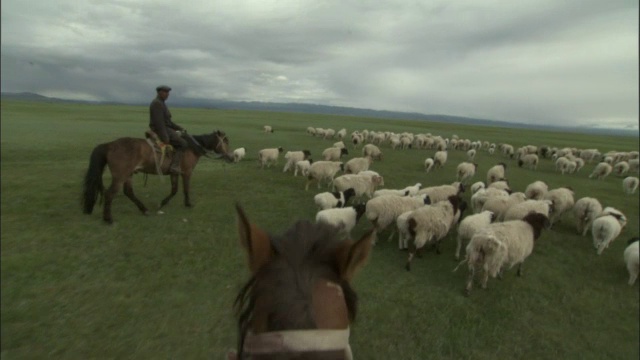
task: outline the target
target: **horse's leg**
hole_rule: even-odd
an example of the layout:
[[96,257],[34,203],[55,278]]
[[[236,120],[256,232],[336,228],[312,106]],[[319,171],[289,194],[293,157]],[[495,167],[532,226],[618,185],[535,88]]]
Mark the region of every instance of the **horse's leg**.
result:
[[183,181],[183,187],[184,199],[184,203],[186,207],[192,207],[190,200],[189,192],[190,192],[190,173],[186,173],[182,175]]
[[130,176],[124,183],[124,193],[130,200],[134,202],[134,203],[144,215],[148,215],[148,210],[145,206],[135,195],[133,191],[132,183],[132,179]]
[[172,174],[170,175],[171,183],[171,192],[167,197],[162,200],[160,207],[161,208],[167,204],[175,195],[177,193],[178,187],[178,175],[176,174]]
[[113,224],[113,220],[111,212],[111,206],[113,199],[118,192],[122,185],[122,181],[114,177],[110,186],[105,193],[104,199],[103,216],[103,220],[109,224]]

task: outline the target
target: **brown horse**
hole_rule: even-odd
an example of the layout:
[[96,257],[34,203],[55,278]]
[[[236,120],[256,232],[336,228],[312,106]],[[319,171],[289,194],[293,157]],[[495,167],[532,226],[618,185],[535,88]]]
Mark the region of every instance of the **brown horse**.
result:
[[228,359],[352,359],[349,343],[349,327],[356,317],[357,295],[349,284],[356,271],[364,265],[370,253],[375,236],[374,230],[370,230],[357,242],[340,240],[339,229],[327,224],[298,221],[284,233],[278,236],[270,235],[249,221],[241,208],[237,206],[240,241],[248,256],[248,263],[252,276],[236,297],[235,306],[238,316],[239,338],[237,352],[227,353]]
[[[114,221],[111,212],[111,205],[114,197],[124,186],[124,194],[133,201],[143,214],[148,215],[148,210],[145,206],[134,194],[132,184],[132,178],[135,173],[171,175],[171,193],[162,200],[160,207],[166,205],[178,191],[178,174],[169,174],[170,154],[162,162],[162,157],[157,148],[145,139],[125,137],[110,142],[98,145],[92,151],[88,169],[84,178],[84,187],[82,197],[83,212],[90,215],[98,199],[104,200],[103,217],[104,221],[110,224]],[[181,164],[185,206],[192,207],[189,195],[189,182],[193,171],[200,157],[212,151],[218,154],[227,161],[232,162],[232,157],[229,153],[228,139],[224,132],[217,130],[210,134],[190,136],[184,136],[190,146],[183,153]],[[105,166],[109,167],[112,177],[112,183],[106,191],[103,184],[102,177]]]

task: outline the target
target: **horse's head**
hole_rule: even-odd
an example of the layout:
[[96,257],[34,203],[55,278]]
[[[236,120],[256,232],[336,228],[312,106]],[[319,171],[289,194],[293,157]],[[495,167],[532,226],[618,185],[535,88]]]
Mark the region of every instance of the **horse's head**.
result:
[[349,325],[356,317],[357,297],[349,283],[357,270],[363,266],[368,258],[375,235],[373,230],[366,233],[359,241],[340,241],[339,229],[322,223],[318,224],[307,221],[298,221],[281,235],[270,235],[249,221],[241,207],[237,206],[239,232],[241,245],[247,254],[251,278],[238,294],[235,304],[239,317],[238,360],[247,355],[276,356],[286,354],[309,355],[315,358],[350,358],[350,349],[348,343]]
[[215,130],[210,134],[203,135],[197,136],[193,136],[196,140],[205,150],[209,151],[213,151],[220,156],[217,157],[225,159],[228,162],[233,162],[233,155],[230,150],[229,145],[229,140],[225,132],[219,130]]

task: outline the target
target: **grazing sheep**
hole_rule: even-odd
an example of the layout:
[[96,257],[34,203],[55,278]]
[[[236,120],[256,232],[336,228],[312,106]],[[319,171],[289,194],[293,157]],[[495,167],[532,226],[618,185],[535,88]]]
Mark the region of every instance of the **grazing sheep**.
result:
[[264,125],[263,128],[265,133],[273,133],[274,131],[272,127],[267,125]]
[[320,193],[314,196],[314,203],[318,206],[320,210],[324,210],[334,208],[340,208],[345,207],[346,203],[351,197],[355,196],[355,191],[352,187],[344,191],[326,192]]
[[583,197],[576,201],[573,207],[574,218],[576,219],[576,232],[585,237],[592,225],[593,220],[599,216],[602,212],[603,208],[599,201],[595,198],[589,197]]
[[505,172],[507,167],[506,164],[501,162],[489,169],[487,173],[487,180],[486,182],[487,186],[494,182],[505,178]]
[[544,197],[548,191],[548,185],[543,181],[536,181],[528,185],[524,193],[528,200],[529,199],[536,200],[540,200],[544,198]]
[[506,197],[494,197],[488,198],[482,207],[482,211],[490,211],[495,214],[495,218],[502,221],[507,210],[512,206],[526,201],[526,197],[524,193],[520,192],[515,192]]
[[246,149],[243,147],[239,148],[238,148],[233,151],[233,158],[235,163],[239,162],[240,161],[245,157],[246,153]]
[[331,186],[333,179],[337,172],[344,169],[344,165],[342,162],[326,161],[316,161],[311,164],[309,168],[307,176],[308,180],[305,187],[307,191],[310,184],[313,180],[316,180],[318,184],[318,188],[320,188],[321,182],[324,180],[328,180],[328,186]]
[[475,175],[478,165],[477,163],[463,162],[458,165],[457,170],[457,181],[461,182],[462,183],[466,183],[466,181],[471,179]]
[[611,242],[615,240],[625,226],[626,226],[627,220],[623,213],[616,209],[611,207],[606,207],[603,211],[600,216],[595,219],[592,224],[592,233],[594,246],[597,250],[597,254],[600,255],[608,247]]
[[609,164],[605,162],[600,162],[594,169],[592,173],[589,177],[590,178],[596,177],[598,179],[603,179],[607,176],[612,172],[612,166]]
[[465,217],[460,223],[457,230],[457,245],[455,253],[455,259],[459,261],[460,253],[463,241],[469,241],[477,231],[490,224],[496,220],[496,215],[492,212],[487,210],[476,214]]
[[331,147],[326,149],[322,152],[322,157],[324,161],[339,161],[343,154],[344,155],[348,155],[348,149],[344,148]]
[[318,223],[322,222],[340,228],[344,238],[349,239],[351,231],[365,212],[366,204],[358,204],[353,206],[342,208],[335,208],[319,211],[316,216],[316,222]]
[[484,183],[481,181],[475,182],[477,183],[472,184],[470,189],[472,195],[478,192],[479,190],[484,189],[486,188]]
[[426,243],[434,243],[436,246],[436,252],[440,254],[439,246],[440,242],[449,232],[456,220],[456,215],[460,210],[461,199],[456,195],[452,195],[445,201],[436,202],[429,206],[420,207],[411,213],[407,219],[409,235],[413,238],[413,243],[410,247],[406,267],[407,271],[410,271],[411,262],[417,250],[422,248]]
[[484,189],[481,189],[474,193],[470,199],[471,203],[471,208],[474,213],[479,213],[481,210],[484,204],[489,198],[496,197],[508,197],[509,193],[505,190],[493,188],[488,188]]
[[330,139],[333,138],[335,134],[335,130],[330,128],[329,128],[325,130],[324,137],[322,138],[326,139]]
[[631,194],[635,193],[636,189],[638,188],[639,184],[640,181],[638,177],[634,177],[630,176],[624,179],[622,183],[623,189],[626,194]]
[[308,172],[310,167],[313,162],[313,160],[309,158],[310,159],[299,161],[295,164],[294,176],[297,176],[298,172],[300,172],[302,176],[308,176]]
[[352,134],[351,138],[352,142],[354,148],[356,148],[361,144],[364,142],[364,136],[361,134]]
[[437,151],[433,157],[434,161],[434,165],[435,169],[437,169],[443,167],[447,161],[448,155],[447,151]]
[[333,147],[342,148],[346,148],[346,147],[343,141],[340,141],[335,143],[334,142]]
[[[431,202],[428,196],[420,195],[411,197],[407,196],[402,197],[398,196],[388,195],[373,198],[366,203],[366,217],[374,226],[378,234],[380,233],[396,220],[398,216],[407,211],[414,210],[431,203]],[[394,236],[392,232],[391,237]]]
[[639,237],[629,239],[627,248],[624,251],[624,259],[627,269],[629,273],[629,279],[628,284],[633,286],[640,272],[640,258]]
[[527,154],[523,156],[518,160],[518,166],[520,167],[524,167],[532,170],[536,170],[539,160],[538,156],[535,154]]
[[343,139],[346,135],[347,134],[347,130],[344,128],[343,128],[337,132],[336,135],[339,139]]
[[421,187],[421,183],[418,183],[412,186],[408,186],[403,189],[386,189],[376,190],[373,195],[373,197],[377,197],[386,195],[403,196],[413,196],[417,195]]
[[294,169],[296,163],[303,160],[307,160],[310,156],[311,154],[309,150],[304,150],[300,151],[288,151],[285,155],[284,157],[287,161],[284,167],[283,172],[286,172],[291,169]]
[[503,269],[509,269],[518,264],[517,276],[522,276],[522,264],[533,251],[535,241],[540,237],[542,230],[548,223],[547,217],[538,213],[527,214],[522,220],[516,220],[490,224],[479,231],[473,236],[466,249],[466,257],[464,261],[468,262],[469,273],[464,294],[468,296],[471,292],[475,275],[481,268],[483,272],[481,282],[481,287],[486,289],[489,276],[494,278],[501,274]]
[[384,185],[383,177],[375,176],[348,174],[337,177],[333,181],[334,190],[340,191],[344,191],[349,188],[353,188],[355,191],[355,196],[360,197],[366,195],[371,198],[376,187]]
[[424,163],[424,167],[426,172],[430,172],[433,168],[434,164],[434,161],[432,157],[430,157],[426,159]]
[[438,203],[436,202],[447,200],[451,196],[455,195],[460,196],[465,192],[465,186],[459,182],[455,182],[450,185],[445,185],[435,186],[424,188],[418,191],[418,194],[421,195],[425,194],[428,195],[432,203]]
[[553,202],[550,200],[527,200],[523,202],[512,206],[505,212],[504,217],[505,222],[513,220],[521,220],[525,218],[530,212],[534,212],[539,213],[544,215],[548,218],[552,212],[552,208]]
[[316,128],[312,127],[307,127],[307,133],[313,135],[311,136],[315,136],[316,134]]
[[502,179],[504,180],[499,180],[494,182],[487,186],[487,189],[492,188],[503,190],[507,192],[507,193],[511,193],[511,189],[506,179]]
[[372,157],[366,156],[368,157],[361,157],[353,158],[347,161],[344,168],[345,174],[357,174],[361,172],[369,169],[369,167],[373,161]]
[[467,151],[467,156],[468,160],[472,162],[474,159],[476,155],[476,150],[474,149],[472,149]]
[[629,166],[629,172],[638,173],[639,173],[640,167],[640,159],[636,158],[632,159],[631,158],[628,162]]
[[488,149],[488,153],[489,155],[493,155],[495,152],[495,147],[492,147]]
[[576,165],[575,170],[572,172],[577,172],[585,165],[585,161],[584,160],[580,158],[576,158],[574,161]]
[[279,155],[283,150],[282,146],[277,148],[273,148],[263,149],[258,152],[258,160],[262,169],[266,164],[268,168],[272,165],[272,163],[277,165]]
[[368,144],[364,146],[362,151],[363,157],[365,157],[369,156],[375,160],[380,160],[380,162],[383,158],[383,154],[379,148],[376,145],[372,144]]
[[629,163],[626,161],[620,161],[614,165],[612,171],[618,176],[622,176],[626,175],[629,170]]
[[577,164],[566,157],[562,156],[564,157],[559,157],[555,162],[555,169],[560,171],[563,176],[566,172],[571,173],[571,168],[577,168]]
[[574,191],[570,188],[562,187],[548,191],[544,198],[544,199],[552,201],[553,207],[553,212],[550,216],[550,221],[551,225],[555,224],[561,217],[565,212],[570,211],[573,207],[575,203],[574,196]]

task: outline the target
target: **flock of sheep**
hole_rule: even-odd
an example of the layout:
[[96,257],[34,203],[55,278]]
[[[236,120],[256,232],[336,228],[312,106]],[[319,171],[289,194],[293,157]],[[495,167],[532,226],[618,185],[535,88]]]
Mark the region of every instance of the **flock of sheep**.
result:
[[[285,164],[283,172],[292,171],[307,178],[305,189],[315,182],[319,190],[324,183],[333,191],[317,193],[313,199],[319,210],[315,221],[335,225],[347,238],[361,217],[366,217],[379,234],[390,228],[390,240],[397,234],[399,249],[409,249],[406,269],[410,270],[412,258],[427,245],[433,245],[439,254],[439,243],[457,227],[457,245],[455,256],[459,260],[462,247],[466,241],[466,254],[459,266],[466,262],[469,270],[466,293],[471,292],[476,275],[481,276],[480,285],[485,288],[489,277],[501,277],[503,271],[518,265],[518,275],[521,275],[523,261],[532,253],[536,239],[568,212],[574,212],[577,233],[585,237],[590,230],[594,247],[599,255],[616,239],[626,225],[627,219],[622,210],[602,206],[598,199],[591,197],[576,198],[573,189],[566,187],[552,189],[543,181],[536,181],[528,185],[524,192],[517,192],[510,188],[506,175],[507,164],[501,161],[487,171],[486,182],[479,181],[469,185],[477,170],[477,164],[472,162],[479,151],[486,151],[490,156],[498,152],[506,159],[513,159],[521,167],[535,170],[541,158],[554,160],[558,172],[570,174],[578,172],[586,163],[598,162],[589,178],[601,179],[613,173],[619,176],[628,176],[622,181],[624,193],[634,194],[638,187],[638,151],[602,153],[595,149],[557,148],[530,145],[515,149],[512,145],[459,139],[455,134],[450,138],[423,134],[366,131],[353,131],[347,139],[347,129],[336,130],[309,127],[306,132],[315,137],[340,140],[323,151],[320,160],[313,161],[309,150],[288,151],[284,154]],[[392,149],[418,148],[436,150],[435,155],[424,160],[424,171],[429,172],[445,166],[450,150],[466,151],[468,161],[458,164],[456,171],[457,182],[423,188],[420,182],[401,189],[377,189],[384,186],[384,177],[368,168],[375,162],[383,160],[382,145],[388,145]],[[629,273],[629,284],[634,285],[640,271],[638,241],[637,237],[630,240],[623,257]],[[258,152],[258,161],[261,168],[277,165],[283,147],[263,149]],[[351,155],[345,143],[351,144],[351,152],[361,152],[362,156],[354,157],[343,163],[342,158]],[[245,157],[245,148],[234,150],[235,162]],[[469,205],[461,196],[470,187],[471,196]],[[265,126],[263,131],[273,133],[272,126]],[[472,213],[464,217],[464,213],[467,209]]]

